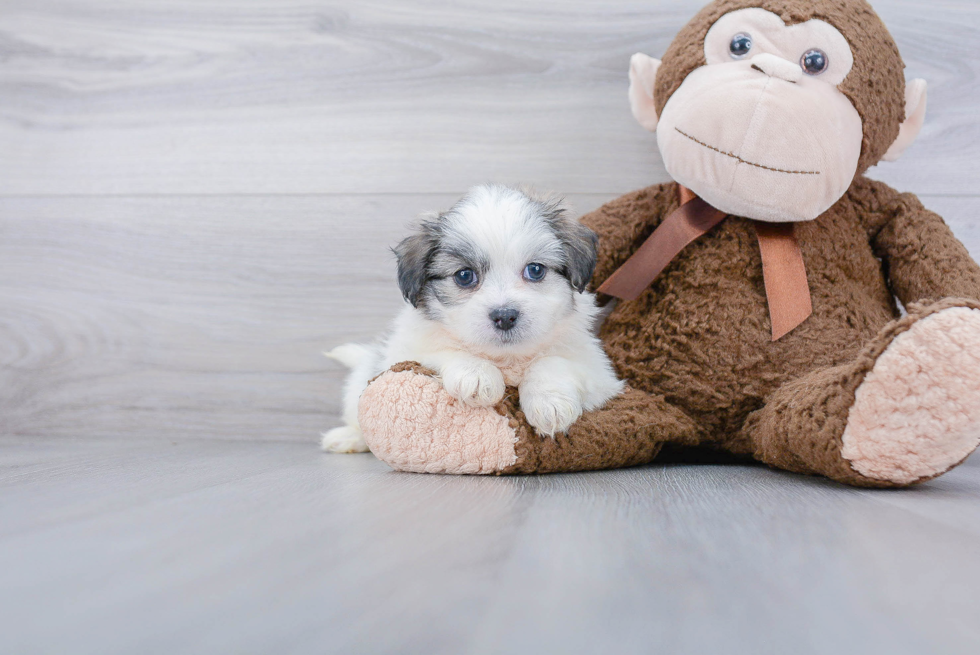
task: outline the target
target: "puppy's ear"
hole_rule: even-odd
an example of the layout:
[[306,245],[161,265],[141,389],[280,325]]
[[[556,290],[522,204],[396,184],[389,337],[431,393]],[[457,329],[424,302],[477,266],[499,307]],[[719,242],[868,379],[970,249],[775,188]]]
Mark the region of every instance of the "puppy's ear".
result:
[[397,259],[397,271],[399,287],[405,300],[418,308],[422,292],[428,279],[428,267],[432,256],[438,244],[438,238],[431,224],[424,223],[418,233],[403,240],[393,249]]
[[580,293],[584,292],[592,278],[597,262],[597,251],[598,237],[592,230],[565,215],[565,209],[558,203],[553,203],[547,207],[544,212],[545,216],[563,247],[565,258],[565,269],[563,273],[567,278],[574,289]]
[[559,235],[564,248],[567,262],[567,276],[573,288],[580,293],[584,292],[591,280],[597,263],[597,251],[598,237],[592,230],[571,219],[565,218],[561,223]]

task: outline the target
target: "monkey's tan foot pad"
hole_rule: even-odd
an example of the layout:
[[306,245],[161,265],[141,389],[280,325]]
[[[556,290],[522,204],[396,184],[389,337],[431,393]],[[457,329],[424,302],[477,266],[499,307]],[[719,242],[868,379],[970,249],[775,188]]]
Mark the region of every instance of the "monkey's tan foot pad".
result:
[[403,363],[393,367],[371,382],[361,396],[359,403],[359,421],[366,442],[375,455],[395,470],[424,473],[463,474],[495,474],[516,463],[516,419],[506,417],[493,408],[468,406],[449,395],[432,372],[415,363]]
[[857,390],[842,439],[842,454],[856,471],[869,478],[901,484],[909,484],[934,478],[960,463],[975,450],[980,442],[980,310],[963,307],[953,307],[928,315],[897,336],[880,356]]

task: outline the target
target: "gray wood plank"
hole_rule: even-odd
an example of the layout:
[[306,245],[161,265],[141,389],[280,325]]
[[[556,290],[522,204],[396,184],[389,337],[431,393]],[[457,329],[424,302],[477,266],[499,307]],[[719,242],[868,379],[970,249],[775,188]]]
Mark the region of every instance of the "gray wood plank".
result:
[[[451,4],[384,0],[319,5],[293,1],[199,3],[186,0],[100,1],[7,0],[0,11],[0,194],[453,193],[485,179],[536,183],[571,193],[620,193],[666,179],[653,137],[633,123],[626,99],[628,58],[636,50],[659,56],[703,0],[576,2],[475,1]],[[980,131],[975,114],[980,92],[972,81],[980,74],[972,37],[980,28],[980,7],[972,0],[949,0],[940,11],[924,0],[879,0],[874,4],[888,22],[908,62],[908,74],[930,79],[930,113],[920,142],[897,164],[884,165],[873,174],[908,190],[936,194],[973,193],[980,178]]]
[[[0,199],[0,434],[87,437],[114,435],[310,441],[321,431],[337,424],[342,368],[321,356],[321,351],[350,340],[369,340],[382,332],[402,303],[394,279],[394,262],[387,248],[408,232],[406,226],[420,211],[447,207],[455,198],[447,195],[388,195],[380,197],[201,197]],[[927,204],[944,214],[975,255],[980,258],[980,238],[974,218],[980,211],[980,198],[925,198]],[[588,211],[613,196],[576,194],[568,199],[577,212]]]
[[906,490],[900,490],[895,493],[870,493],[868,498],[916,513],[925,518],[942,523],[952,528],[971,532],[975,535],[980,535],[977,529],[980,525],[980,505],[977,501],[980,496],[980,453],[975,453],[958,469],[928,485],[918,488]]
[[[895,494],[863,491],[754,466],[656,466],[602,473],[521,478],[480,478],[396,474],[369,455],[322,455],[311,444],[130,440],[31,440],[1,438],[0,462],[31,460],[34,470],[11,481],[7,464],[0,468],[0,547],[0,651],[93,653],[398,652],[455,653],[557,652],[684,653],[976,652],[980,537],[976,505],[980,468],[972,463],[916,490]],[[961,512],[941,520],[881,501],[881,497],[933,497]]]

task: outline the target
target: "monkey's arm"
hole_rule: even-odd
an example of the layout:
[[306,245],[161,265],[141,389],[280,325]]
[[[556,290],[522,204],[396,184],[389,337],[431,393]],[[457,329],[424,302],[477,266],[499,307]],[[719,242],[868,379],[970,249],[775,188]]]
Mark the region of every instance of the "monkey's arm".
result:
[[646,188],[626,194],[583,216],[580,221],[595,232],[599,238],[596,269],[592,281],[592,288],[597,288],[635,252],[643,242],[669,213],[678,206],[676,183],[667,183]]
[[954,297],[980,300],[980,266],[971,257],[964,245],[956,238],[940,216],[926,209],[914,194],[898,192],[879,182],[872,182],[871,194],[875,224],[871,226],[871,241],[876,255],[882,259],[892,290],[903,304]]

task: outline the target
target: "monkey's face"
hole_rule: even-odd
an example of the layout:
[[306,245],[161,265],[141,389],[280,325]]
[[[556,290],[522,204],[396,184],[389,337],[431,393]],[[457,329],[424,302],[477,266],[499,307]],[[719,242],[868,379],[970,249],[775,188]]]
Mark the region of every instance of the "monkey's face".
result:
[[815,219],[843,196],[855,177],[861,152],[863,129],[861,117],[846,96],[838,88],[853,67],[853,55],[845,37],[834,27],[818,19],[787,27],[779,16],[756,7],[727,13],[710,28],[704,42],[706,65],[693,71],[665,104],[657,129],[658,144],[668,172],[678,182],[694,190],[709,203],[729,213],[765,221],[802,221]]
[[631,58],[629,99],[635,118],[647,129],[655,132],[669,174],[723,212],[773,222],[815,220],[845,194],[856,176],[882,160],[895,161],[914,141],[924,123],[927,84],[922,80],[905,81],[901,56],[889,32],[865,0],[714,0],[683,28],[660,61],[639,53]]

